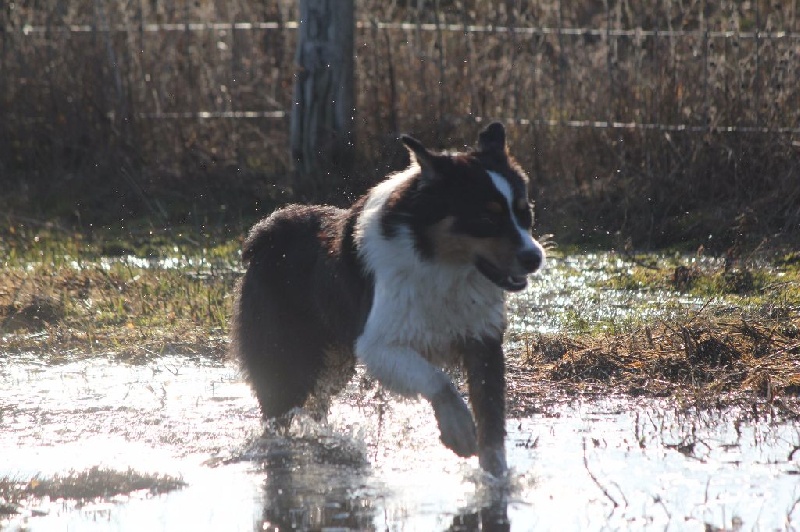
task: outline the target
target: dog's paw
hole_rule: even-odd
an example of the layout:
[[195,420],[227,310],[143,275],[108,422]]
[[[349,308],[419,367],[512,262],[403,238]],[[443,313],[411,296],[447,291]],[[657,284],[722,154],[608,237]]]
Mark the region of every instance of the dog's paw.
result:
[[477,439],[476,430],[472,415],[465,403],[453,388],[448,387],[433,398],[432,403],[440,431],[440,438],[443,444],[461,457],[468,457],[477,454]]
[[507,465],[504,445],[499,446],[483,448],[479,450],[479,463],[482,469],[497,478],[503,477],[507,472]]

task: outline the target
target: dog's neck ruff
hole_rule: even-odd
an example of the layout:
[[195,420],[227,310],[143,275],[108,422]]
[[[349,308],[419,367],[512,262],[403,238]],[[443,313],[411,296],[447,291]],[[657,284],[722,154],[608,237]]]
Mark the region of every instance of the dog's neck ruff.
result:
[[436,356],[435,351],[449,348],[453,343],[466,338],[501,337],[505,327],[504,294],[502,290],[490,282],[471,264],[449,264],[423,258],[415,247],[414,236],[409,226],[400,225],[389,238],[381,232],[382,217],[386,214],[386,204],[392,194],[406,185],[409,180],[418,179],[419,169],[413,166],[392,176],[372,189],[356,224],[355,238],[359,256],[365,268],[373,277],[375,284],[373,312],[384,324],[383,334],[396,340],[410,342],[426,355]]

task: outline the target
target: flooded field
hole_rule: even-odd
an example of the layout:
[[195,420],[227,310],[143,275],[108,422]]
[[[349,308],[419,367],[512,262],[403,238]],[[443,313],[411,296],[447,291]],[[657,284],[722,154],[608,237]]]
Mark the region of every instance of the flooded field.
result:
[[[151,473],[181,478],[186,486],[162,494],[150,489],[88,500],[31,498],[0,513],[0,530],[461,530],[509,528],[513,530],[800,530],[800,428],[765,402],[700,411],[673,398],[637,398],[608,395],[558,395],[535,398],[525,414],[508,420],[509,479],[499,481],[483,476],[475,459],[463,461],[439,444],[432,411],[426,404],[390,397],[360,375],[334,405],[327,425],[299,417],[285,436],[263,431],[256,402],[232,363],[178,352],[136,363],[122,362],[113,356],[74,357],[52,364],[40,353],[0,355],[0,477],[16,478],[22,486],[55,475],[95,468]],[[627,266],[608,256],[588,256],[554,262],[529,290],[511,300],[510,350],[525,332],[555,332],[585,322],[621,326],[637,316],[665,316],[676,308],[701,308],[709,302],[665,291],[610,290],[599,287],[608,273]]]

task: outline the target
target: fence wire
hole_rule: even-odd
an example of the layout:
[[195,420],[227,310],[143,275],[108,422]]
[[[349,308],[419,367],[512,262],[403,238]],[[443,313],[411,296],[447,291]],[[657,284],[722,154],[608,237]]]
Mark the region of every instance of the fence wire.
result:
[[[796,9],[756,2],[697,2],[687,7],[673,0],[657,0],[650,10],[611,0],[596,5],[562,0],[494,3],[462,2],[460,8],[432,9],[439,3],[400,1],[388,3],[361,0],[356,25],[357,135],[365,153],[381,153],[400,131],[411,131],[447,146],[462,141],[461,125],[496,119],[520,126],[531,143],[541,142],[545,130],[562,129],[644,133],[778,135],[800,135],[800,34]],[[44,146],[78,160],[110,138],[123,137],[123,143],[137,148],[140,158],[159,165],[191,155],[243,165],[289,167],[286,130],[291,101],[297,21],[290,1],[265,7],[243,0],[202,6],[165,0],[133,6],[58,2],[58,11],[29,7],[0,11],[0,107],[5,123],[0,128],[0,161],[41,161]]]
[[[800,32],[788,31],[758,31],[680,30],[670,29],[616,28],[608,29],[587,27],[577,28],[537,27],[518,27],[508,26],[419,23],[411,22],[357,21],[356,27],[362,30],[374,27],[383,30],[397,30],[435,32],[440,31],[460,33],[511,33],[521,35],[553,35],[631,37],[688,37],[733,38],[747,40],[755,40],[800,39]],[[55,27],[27,24],[19,29],[7,28],[3,31],[20,33],[27,35],[61,33],[118,33],[141,32],[153,33],[166,32],[252,30],[297,30],[299,21],[287,21],[282,23],[274,22],[195,22],[173,23],[146,23],[134,28],[128,25],[100,26],[89,24],[81,24]]]

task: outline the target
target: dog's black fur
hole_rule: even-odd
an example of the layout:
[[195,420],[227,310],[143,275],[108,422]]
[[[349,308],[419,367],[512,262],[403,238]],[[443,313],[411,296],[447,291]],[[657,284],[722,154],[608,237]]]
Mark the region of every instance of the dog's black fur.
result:
[[[291,205],[262,220],[252,228],[243,248],[242,259],[249,266],[239,286],[234,313],[233,351],[237,354],[255,392],[265,418],[280,417],[294,408],[303,406],[323,372],[338,361],[326,357],[326,348],[353,344],[369,312],[372,288],[368,275],[359,267],[353,238],[354,222],[359,209],[348,211],[332,207]],[[354,361],[344,379],[352,376]]]
[[[242,257],[248,268],[237,289],[232,328],[232,348],[255,392],[265,418],[277,418],[297,407],[313,405],[324,413],[328,398],[344,386],[353,374],[357,355],[378,379],[392,390],[411,396],[420,394],[432,402],[444,443],[462,457],[478,453],[483,467],[496,475],[505,471],[505,384],[502,333],[505,326],[502,290],[519,290],[525,287],[525,275],[538,269],[545,259],[541,247],[530,237],[531,215],[527,199],[527,178],[506,152],[504,128],[495,122],[481,133],[478,149],[469,153],[436,154],[411,137],[402,138],[412,154],[412,167],[377,186],[348,209],[320,206],[289,205],[254,225],[245,242]],[[466,371],[470,399],[477,427],[452,383],[436,368],[449,363],[461,364]],[[456,359],[439,357],[439,351],[457,353]],[[449,282],[450,271],[457,278],[448,289],[438,285]],[[442,278],[440,284],[430,281],[431,276]]]

